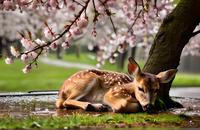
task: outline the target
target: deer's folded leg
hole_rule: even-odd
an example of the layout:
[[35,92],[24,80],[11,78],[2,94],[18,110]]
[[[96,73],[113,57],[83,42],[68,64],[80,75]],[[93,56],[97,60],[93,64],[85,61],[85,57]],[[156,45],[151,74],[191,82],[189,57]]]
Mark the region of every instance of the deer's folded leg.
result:
[[73,100],[67,99],[69,100],[65,100],[65,102],[63,104],[64,107],[67,108],[77,108],[82,109],[88,111],[96,111],[101,112],[108,111],[108,107],[105,105],[98,103],[93,104],[93,103],[81,101]]
[[104,102],[112,108],[113,112],[127,113],[131,113],[138,112],[140,108],[140,105],[137,100],[130,95],[125,89],[118,87],[116,87],[111,89],[105,94],[104,98]]
[[86,110],[86,109],[90,103],[89,102],[85,102],[74,100],[67,99],[68,100],[66,100],[63,102],[63,106],[66,108],[79,108],[85,110]]

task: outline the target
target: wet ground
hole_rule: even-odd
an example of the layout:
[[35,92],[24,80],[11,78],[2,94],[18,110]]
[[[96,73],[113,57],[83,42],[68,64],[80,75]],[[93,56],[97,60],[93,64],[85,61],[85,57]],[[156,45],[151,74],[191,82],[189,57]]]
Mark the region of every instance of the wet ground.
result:
[[37,94],[39,93],[5,93],[1,95],[0,102],[0,116],[8,115],[10,116],[17,117],[33,115],[52,115],[56,114],[55,103],[55,101],[57,97],[56,93],[52,92],[48,93],[47,95],[43,93]]
[[[59,111],[55,109],[55,101],[57,97],[57,91],[43,92],[36,92],[32,91],[34,92],[24,93],[1,93],[0,96],[0,116],[8,115],[11,116],[16,117],[20,117],[32,115],[44,116],[53,115],[63,115],[72,113],[74,111],[59,110]],[[185,108],[177,109],[171,109],[170,112],[176,114],[183,114],[191,116],[199,116],[200,118],[200,98],[198,97],[191,97],[190,98],[188,94],[182,93],[188,96],[184,97],[182,96],[178,97],[174,97],[178,95],[174,95],[173,99],[181,103],[184,107]],[[82,112],[84,111],[78,110],[78,112]]]
[[175,100],[181,103],[184,107],[185,108],[177,109],[171,109],[171,112],[177,114],[183,113],[187,115],[194,116],[200,116],[200,87],[186,87],[188,88],[184,87],[182,88],[180,87],[176,88],[172,88],[170,91],[170,96],[174,97],[174,101]]
[[200,87],[179,87],[175,88],[171,88],[170,93],[171,96],[182,97],[198,98],[200,98]]

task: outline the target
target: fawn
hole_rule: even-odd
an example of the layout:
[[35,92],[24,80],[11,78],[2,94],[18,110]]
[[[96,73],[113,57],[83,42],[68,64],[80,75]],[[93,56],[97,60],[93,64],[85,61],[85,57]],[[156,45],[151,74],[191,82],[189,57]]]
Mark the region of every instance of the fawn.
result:
[[128,70],[129,74],[133,75],[134,79],[127,75],[123,73],[113,72],[109,71],[93,70],[89,70],[77,72],[65,81],[59,92],[59,97],[56,102],[56,108],[80,108],[86,110],[101,111],[105,111],[108,107],[111,108],[113,112],[130,113],[139,111],[142,106],[143,111],[148,111],[152,109],[160,87],[159,84],[169,82],[175,75],[178,69],[171,69],[160,73],[156,75],[142,72],[140,68],[133,58],[129,57]]

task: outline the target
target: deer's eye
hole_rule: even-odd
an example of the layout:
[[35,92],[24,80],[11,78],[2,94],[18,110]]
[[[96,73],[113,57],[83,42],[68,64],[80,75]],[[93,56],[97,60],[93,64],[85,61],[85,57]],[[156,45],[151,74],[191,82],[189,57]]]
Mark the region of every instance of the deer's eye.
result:
[[139,91],[144,92],[144,89],[140,87],[138,87]]

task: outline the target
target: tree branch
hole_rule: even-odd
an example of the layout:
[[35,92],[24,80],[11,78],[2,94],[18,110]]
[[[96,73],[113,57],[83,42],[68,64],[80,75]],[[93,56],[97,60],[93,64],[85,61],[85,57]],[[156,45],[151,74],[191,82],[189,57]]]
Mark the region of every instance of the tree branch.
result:
[[100,0],[99,0],[104,7],[106,13],[109,18],[110,21],[112,25],[113,29],[116,35],[117,33],[117,29],[115,25],[111,16],[113,14],[109,11],[108,7],[107,9],[105,4],[107,1],[107,0],[103,2]]
[[30,67],[34,62],[36,62],[38,58],[41,54],[43,50],[44,47],[48,46],[52,43],[56,41],[62,37],[65,33],[67,33],[74,24],[75,22],[76,24],[76,22],[84,11],[85,10],[86,10],[90,1],[91,0],[87,0],[85,3],[85,4],[81,10],[79,11],[78,15],[76,15],[75,19],[72,21],[70,25],[68,25],[66,29],[60,34],[51,41],[47,42],[47,44],[40,46],[38,46],[31,50],[26,52],[21,53],[20,56],[23,54],[28,54],[29,53],[40,49],[39,53],[38,53],[36,58],[30,63],[29,62]]
[[141,9],[138,14],[130,27],[129,26],[128,33],[132,31],[132,29],[140,15],[142,11]]
[[43,48],[41,48],[39,52],[35,58],[34,58],[32,62],[29,63],[29,67],[30,66],[34,63],[38,64],[37,63],[37,61],[40,55],[42,54]]
[[94,11],[95,15],[93,21],[94,25],[98,20],[99,13],[96,8],[95,2],[96,1],[92,0]]
[[71,0],[78,5],[82,6],[83,7],[85,6],[83,5],[79,2],[75,0]]

